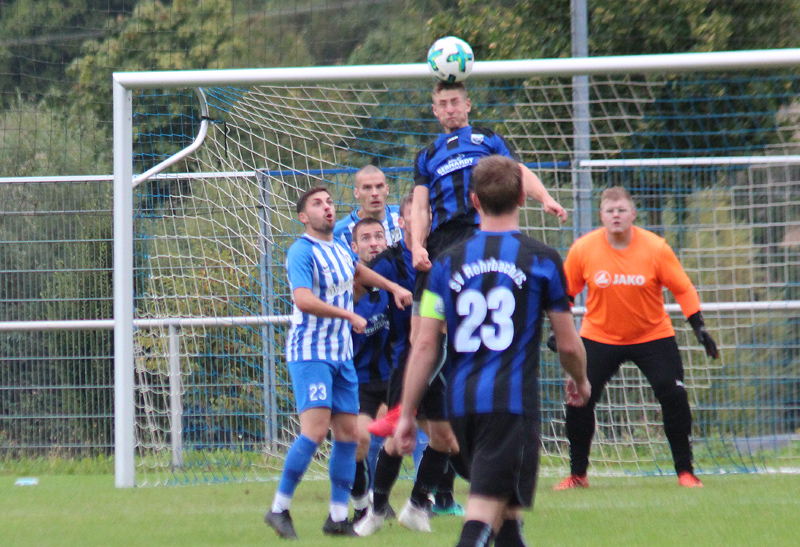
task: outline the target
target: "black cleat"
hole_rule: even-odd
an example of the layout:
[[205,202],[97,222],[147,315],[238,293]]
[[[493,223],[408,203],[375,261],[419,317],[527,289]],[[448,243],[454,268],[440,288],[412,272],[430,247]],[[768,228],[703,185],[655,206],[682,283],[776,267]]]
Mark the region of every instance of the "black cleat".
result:
[[386,520],[390,520],[398,518],[397,517],[396,513],[394,510],[391,506],[387,504],[384,516]]
[[323,534],[330,536],[357,536],[353,528],[352,522],[346,519],[344,521],[334,522],[329,515],[322,528]]
[[265,519],[265,523],[275,530],[279,537],[286,539],[296,540],[298,538],[294,528],[291,516],[288,509],[278,513],[272,512],[271,510],[266,513]]

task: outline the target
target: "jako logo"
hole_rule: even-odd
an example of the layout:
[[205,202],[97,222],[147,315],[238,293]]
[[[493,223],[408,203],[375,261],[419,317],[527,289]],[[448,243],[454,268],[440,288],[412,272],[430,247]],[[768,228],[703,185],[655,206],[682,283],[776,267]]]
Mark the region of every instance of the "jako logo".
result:
[[611,277],[609,273],[603,270],[596,272],[594,279],[595,283],[598,288],[604,288],[608,287],[611,283]]
[[598,288],[605,288],[611,285],[619,285],[642,286],[644,285],[646,281],[644,275],[624,274],[614,274],[613,277],[607,272],[601,270],[595,274],[595,283]]

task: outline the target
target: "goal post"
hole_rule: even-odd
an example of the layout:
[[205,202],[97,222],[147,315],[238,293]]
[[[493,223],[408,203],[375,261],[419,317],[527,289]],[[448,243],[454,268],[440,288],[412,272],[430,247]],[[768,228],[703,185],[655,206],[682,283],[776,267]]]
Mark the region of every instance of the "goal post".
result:
[[[394,201],[411,189],[413,155],[439,131],[429,111],[431,80],[426,64],[114,73],[114,267],[115,485],[273,478],[296,425],[282,364],[282,322],[290,301],[282,271],[284,251],[300,230],[291,208],[300,190],[322,183],[332,187],[339,217],[351,210],[353,173],[368,162],[387,172]],[[526,231],[564,253],[576,236],[588,231],[595,212],[583,210],[608,184],[626,184],[640,205],[639,223],[662,234],[674,247],[701,294],[710,327],[721,345],[722,363],[707,361],[678,314],[672,314],[687,369],[687,387],[701,391],[692,401],[705,448],[699,451],[708,472],[767,469],[777,465],[800,466],[796,429],[800,427],[800,320],[797,316],[800,222],[798,121],[793,96],[800,93],[800,49],[477,62],[467,83],[473,100],[472,123],[489,126],[506,137],[571,215],[564,227],[531,205],[522,212]],[[637,371],[624,367],[619,382],[610,384],[606,401],[599,406],[596,469],[612,474],[666,469],[663,436],[658,431],[659,409]],[[542,353],[545,462],[563,470],[566,461],[559,370],[551,356]],[[589,100],[591,154],[578,163],[573,150],[576,122],[576,96]],[[590,173],[593,195],[583,197],[572,183],[574,172]],[[589,76],[589,93],[574,94],[572,76]],[[768,438],[769,454],[746,439]],[[184,378],[180,389],[167,386],[170,375]],[[727,378],[727,359],[740,369]]]

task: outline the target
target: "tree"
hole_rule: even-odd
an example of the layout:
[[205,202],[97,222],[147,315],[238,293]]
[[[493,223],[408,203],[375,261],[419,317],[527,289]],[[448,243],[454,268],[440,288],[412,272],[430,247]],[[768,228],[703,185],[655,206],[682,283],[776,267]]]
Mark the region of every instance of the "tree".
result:
[[43,99],[52,85],[58,85],[65,80],[64,70],[71,60],[79,54],[82,42],[89,37],[104,35],[112,19],[128,12],[131,4],[130,0],[17,0],[5,5],[0,12],[0,72],[5,76],[0,81],[0,107],[10,104],[17,94],[35,100]]
[[140,2],[131,17],[119,21],[112,37],[102,41],[88,42],[83,49],[83,55],[75,60],[67,70],[68,76],[76,82],[72,95],[82,107],[96,112],[104,119],[110,119],[110,85],[112,73],[118,71],[192,70],[208,69],[281,66],[288,61],[310,65],[311,58],[302,35],[285,34],[278,28],[263,24],[258,19],[235,17],[231,0],[205,0],[199,3],[188,0],[175,0],[168,6],[157,0],[153,2]]

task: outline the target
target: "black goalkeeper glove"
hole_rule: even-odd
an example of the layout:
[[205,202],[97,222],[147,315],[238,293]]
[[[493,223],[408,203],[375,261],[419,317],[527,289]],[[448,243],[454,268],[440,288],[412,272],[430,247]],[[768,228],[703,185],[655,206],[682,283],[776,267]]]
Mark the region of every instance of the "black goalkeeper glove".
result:
[[693,330],[698,341],[704,346],[706,354],[713,359],[718,359],[718,352],[716,343],[706,329],[704,323],[702,315],[700,311],[699,311],[689,317],[688,320]]
[[546,346],[554,353],[558,353],[557,340],[556,342],[555,333],[551,332],[546,341]]

